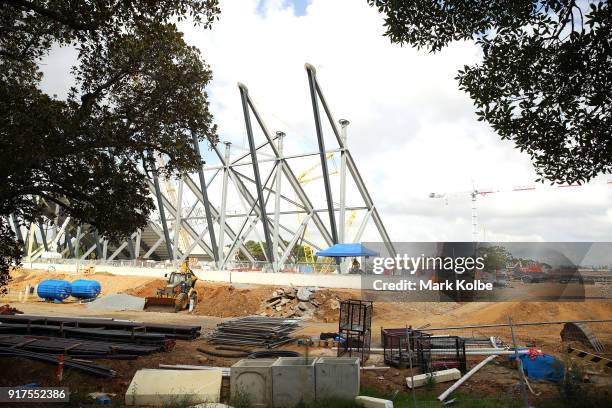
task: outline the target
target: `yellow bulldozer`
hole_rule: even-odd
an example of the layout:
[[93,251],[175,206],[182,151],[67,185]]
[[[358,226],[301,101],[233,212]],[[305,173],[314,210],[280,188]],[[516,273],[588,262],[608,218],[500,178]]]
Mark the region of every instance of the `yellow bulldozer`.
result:
[[166,311],[170,309],[177,312],[187,309],[191,312],[195,309],[197,302],[197,292],[195,289],[197,278],[187,263],[183,263],[179,270],[165,275],[167,282],[165,287],[158,289],[156,296],[146,297],[145,302],[145,310],[154,311]]

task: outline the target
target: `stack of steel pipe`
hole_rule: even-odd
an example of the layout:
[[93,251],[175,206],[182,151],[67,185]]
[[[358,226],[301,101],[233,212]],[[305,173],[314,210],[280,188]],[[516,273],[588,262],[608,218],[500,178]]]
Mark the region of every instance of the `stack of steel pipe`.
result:
[[201,326],[156,324],[99,318],[61,317],[26,315],[7,315],[0,317],[0,334],[21,334],[54,335],[64,337],[81,338],[104,341],[127,342],[158,345],[165,349],[172,349],[175,339],[188,340],[200,337]]
[[200,336],[201,326],[180,326],[115,320],[111,318],[93,318],[20,315],[1,315],[0,320],[0,358],[25,358],[58,365],[60,355],[66,355],[64,365],[68,368],[74,368],[100,377],[113,377],[115,372],[107,368],[83,362],[82,360],[105,359],[135,359],[140,355],[169,350],[174,347],[176,339],[194,339]]
[[288,343],[295,340],[289,335],[299,327],[298,320],[292,319],[279,318],[259,316],[250,316],[233,319],[219,324],[214,332],[209,337],[209,341],[214,344],[253,346],[272,348]]
[[52,354],[62,354],[69,355],[81,358],[92,359],[108,358],[109,359],[134,359],[141,355],[146,355],[157,352],[162,351],[162,348],[158,346],[142,345],[126,343],[116,343],[93,341],[85,341],[77,339],[39,336],[15,335],[0,335],[0,347]]
[[144,344],[157,346],[164,350],[170,350],[174,348],[175,340],[167,337],[163,334],[156,333],[134,332],[118,330],[107,330],[100,328],[78,328],[63,326],[16,324],[0,324],[0,334],[21,334],[64,337],[69,338],[114,342],[126,342]]

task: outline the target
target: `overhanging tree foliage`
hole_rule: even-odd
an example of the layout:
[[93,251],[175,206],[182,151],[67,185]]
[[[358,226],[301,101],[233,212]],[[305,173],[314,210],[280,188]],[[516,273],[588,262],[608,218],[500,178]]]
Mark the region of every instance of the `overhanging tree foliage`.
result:
[[612,15],[608,1],[536,0],[414,0],[367,0],[385,16],[386,35],[394,43],[410,45],[436,52],[456,40],[475,40],[484,53],[482,63],[464,67],[458,74],[459,87],[470,95],[476,105],[478,119],[487,121],[502,138],[514,141],[517,147],[530,155],[540,181],[547,180],[554,183],[583,183],[603,173],[612,173]]
[[[154,205],[149,196],[146,179],[160,158],[157,171],[169,175],[194,171],[202,163],[192,147],[192,133],[201,141],[216,142],[216,131],[204,89],[211,79],[211,72],[197,49],[187,45],[174,22],[189,18],[202,28],[209,28],[219,13],[217,0],[113,1],[76,2],[65,0],[0,0],[0,207],[0,287],[7,274],[8,265],[18,259],[19,247],[6,221],[9,213],[22,223],[34,222],[45,212],[45,203],[60,205],[63,213],[82,223],[87,223],[109,239],[119,239],[144,226]],[[74,84],[65,100],[41,91],[40,60],[55,46],[70,46],[78,49],[78,61],[72,69]]]
[[503,246],[497,245],[492,245],[490,246],[482,246],[478,248],[478,256],[484,258],[484,271],[491,272],[499,271],[504,270],[512,258],[512,254]]

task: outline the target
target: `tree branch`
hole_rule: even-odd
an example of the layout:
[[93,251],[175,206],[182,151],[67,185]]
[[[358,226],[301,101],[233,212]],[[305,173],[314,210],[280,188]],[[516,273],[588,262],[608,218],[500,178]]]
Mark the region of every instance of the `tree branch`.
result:
[[90,107],[94,100],[99,97],[102,92],[115,84],[125,77],[127,73],[124,69],[110,78],[105,82],[99,86],[93,91],[85,94],[81,97],[81,104],[80,111],[84,111],[85,109]]
[[56,11],[43,7],[28,1],[20,0],[1,0],[0,2],[5,4],[35,12],[50,19],[65,25],[77,31],[86,31],[95,30],[98,26],[94,24],[87,24],[70,19],[65,15]]

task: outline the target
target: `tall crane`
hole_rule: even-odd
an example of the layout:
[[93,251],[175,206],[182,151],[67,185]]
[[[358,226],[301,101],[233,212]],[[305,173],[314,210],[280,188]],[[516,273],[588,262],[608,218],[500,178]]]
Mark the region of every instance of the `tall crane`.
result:
[[448,198],[455,196],[463,196],[467,194],[471,197],[471,210],[472,232],[472,238],[473,242],[478,242],[478,222],[477,201],[478,195],[483,197],[489,194],[495,193],[497,191],[490,190],[482,191],[484,190],[479,190],[474,187],[469,191],[458,192],[448,193],[430,193],[429,198],[440,198],[445,200],[445,204],[448,205]]
[[[544,187],[533,185],[520,185],[505,189],[478,189],[473,185],[472,190],[468,191],[445,193],[430,193],[428,197],[436,199],[444,199],[447,206],[448,204],[448,198],[469,195],[471,199],[471,212],[472,238],[473,242],[477,242],[479,239],[478,226],[478,212],[477,201],[478,197],[484,197],[490,194],[506,192],[519,192],[532,191],[538,189],[546,189],[555,188],[553,189],[565,188],[584,187],[580,184],[562,184],[556,186],[548,187]],[[612,179],[607,180],[606,184],[612,186]]]

